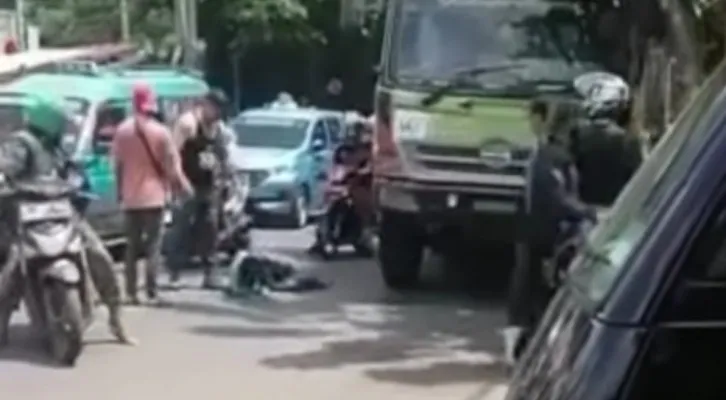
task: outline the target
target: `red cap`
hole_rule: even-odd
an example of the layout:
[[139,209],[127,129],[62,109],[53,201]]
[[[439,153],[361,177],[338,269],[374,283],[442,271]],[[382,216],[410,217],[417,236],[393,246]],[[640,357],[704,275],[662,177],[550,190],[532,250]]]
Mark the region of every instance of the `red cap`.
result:
[[133,87],[133,93],[132,98],[134,111],[142,113],[151,113],[157,111],[157,102],[156,97],[151,87],[145,83],[136,83]]

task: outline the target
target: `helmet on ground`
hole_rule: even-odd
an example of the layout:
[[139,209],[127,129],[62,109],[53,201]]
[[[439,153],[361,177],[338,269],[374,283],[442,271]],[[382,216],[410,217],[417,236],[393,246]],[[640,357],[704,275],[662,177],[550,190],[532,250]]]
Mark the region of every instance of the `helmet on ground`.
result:
[[619,118],[620,114],[629,107],[631,98],[630,87],[620,76],[606,72],[591,72],[579,76],[574,80],[573,85],[576,91],[583,98],[583,106],[585,110],[590,118]]
[[65,109],[61,100],[47,94],[31,93],[27,93],[24,105],[24,118],[26,126],[43,141],[47,143],[59,143],[61,140],[67,126],[68,118]]

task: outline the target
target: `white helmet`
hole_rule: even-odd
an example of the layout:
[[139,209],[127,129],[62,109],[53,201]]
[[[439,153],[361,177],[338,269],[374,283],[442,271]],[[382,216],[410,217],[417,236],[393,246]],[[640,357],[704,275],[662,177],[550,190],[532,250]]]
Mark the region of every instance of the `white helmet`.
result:
[[607,72],[592,72],[581,75],[574,80],[573,85],[575,90],[584,100],[584,107],[590,117],[610,116],[618,113],[626,108],[630,101],[630,87],[620,76]]

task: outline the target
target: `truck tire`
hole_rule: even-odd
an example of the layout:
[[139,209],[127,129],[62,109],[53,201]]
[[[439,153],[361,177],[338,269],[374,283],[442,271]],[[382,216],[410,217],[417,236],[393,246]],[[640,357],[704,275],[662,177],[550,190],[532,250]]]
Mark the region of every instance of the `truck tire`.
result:
[[418,228],[410,219],[392,212],[385,211],[381,213],[378,259],[383,279],[386,285],[391,289],[400,290],[412,288],[418,283],[424,249],[424,243]]

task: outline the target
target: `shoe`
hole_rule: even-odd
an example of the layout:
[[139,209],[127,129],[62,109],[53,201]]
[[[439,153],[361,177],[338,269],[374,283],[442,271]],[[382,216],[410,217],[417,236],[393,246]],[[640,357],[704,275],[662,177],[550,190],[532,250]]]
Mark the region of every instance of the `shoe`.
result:
[[171,290],[179,290],[181,287],[181,277],[179,272],[177,271],[173,271],[169,273],[169,277],[168,288]]
[[505,328],[501,331],[504,341],[504,360],[507,365],[512,366],[516,363],[518,346],[522,337],[524,332],[524,328],[517,326],[510,326]]
[[202,283],[202,288],[206,290],[215,290],[223,288],[222,284],[219,277],[213,273],[209,273],[204,276]]
[[314,244],[307,249],[307,253],[311,255],[314,255],[322,253],[324,249],[323,250],[323,245],[318,241],[317,240]]
[[132,296],[127,296],[125,303],[128,305],[133,306],[140,306],[141,304],[141,302],[138,296],[134,295]]
[[165,307],[169,305],[169,302],[158,296],[150,296],[147,301],[146,304],[151,307],[157,307],[155,308]]

